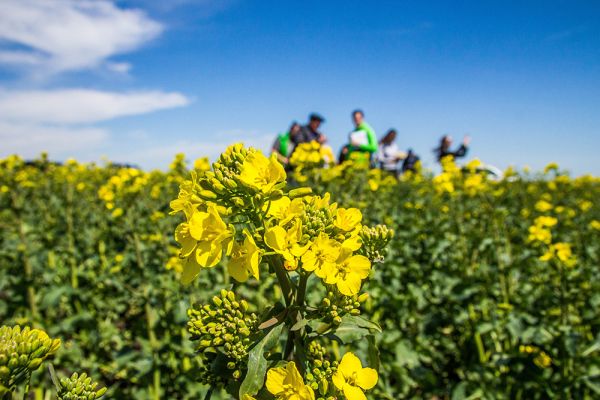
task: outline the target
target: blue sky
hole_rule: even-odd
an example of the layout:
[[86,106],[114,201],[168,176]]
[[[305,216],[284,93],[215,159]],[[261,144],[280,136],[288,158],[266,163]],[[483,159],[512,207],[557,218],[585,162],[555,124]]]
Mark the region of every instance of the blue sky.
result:
[[274,136],[293,120],[304,122],[309,112],[318,111],[328,119],[322,128],[335,151],[344,143],[351,128],[350,111],[360,107],[380,137],[391,127],[398,129],[400,148],[413,148],[429,166],[433,166],[432,150],[442,134],[452,134],[458,142],[465,133],[473,136],[470,155],[502,168],[511,165],[541,168],[552,160],[576,174],[600,172],[597,153],[600,141],[600,3],[579,1],[493,2],[309,1],[177,0],[166,3],[147,0],[113,1],[83,1],[5,0],[0,7],[0,141],[0,157],[16,151],[30,158],[46,148],[54,159],[73,157],[87,161],[106,157],[118,161],[136,163],[146,168],[165,167],[176,152],[185,152],[190,160],[202,155],[216,156],[228,144],[240,140],[267,150]]

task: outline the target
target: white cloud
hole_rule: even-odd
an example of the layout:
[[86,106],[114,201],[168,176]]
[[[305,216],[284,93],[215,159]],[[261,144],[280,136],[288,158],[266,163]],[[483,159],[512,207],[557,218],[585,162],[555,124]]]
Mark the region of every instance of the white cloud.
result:
[[[93,68],[106,65],[105,61],[112,56],[134,50],[160,34],[164,28],[160,23],[151,19],[141,10],[119,8],[110,1],[104,0],[1,0],[0,5],[0,38],[5,44],[0,52],[0,63],[36,68],[36,72],[52,73]],[[15,51],[15,46],[26,47]]]
[[23,157],[28,158],[36,157],[43,151],[48,151],[53,157],[68,158],[83,150],[86,150],[106,143],[109,137],[108,132],[102,129],[96,128],[80,128],[58,127],[43,126],[26,124],[13,124],[4,122],[0,122],[0,142],[2,143],[0,156],[4,157],[11,154],[18,154]]
[[175,92],[145,91],[120,93],[85,89],[61,89],[58,90],[0,91],[0,121],[35,123],[70,124],[89,123],[108,120],[119,117],[146,113],[164,109],[187,105],[189,101],[184,95]]

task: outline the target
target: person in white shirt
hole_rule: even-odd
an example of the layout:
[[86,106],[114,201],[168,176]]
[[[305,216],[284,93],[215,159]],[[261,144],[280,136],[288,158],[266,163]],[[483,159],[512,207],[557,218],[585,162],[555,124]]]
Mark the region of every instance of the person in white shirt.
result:
[[398,162],[404,159],[407,155],[404,152],[400,151],[395,141],[397,134],[396,129],[390,129],[382,139],[380,140],[376,157],[378,165],[382,170],[395,174],[398,172]]

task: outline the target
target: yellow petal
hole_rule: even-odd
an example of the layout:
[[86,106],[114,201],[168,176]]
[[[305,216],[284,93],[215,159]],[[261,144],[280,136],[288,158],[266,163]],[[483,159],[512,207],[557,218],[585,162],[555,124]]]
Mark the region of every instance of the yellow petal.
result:
[[366,400],[366,397],[363,391],[359,388],[346,383],[343,388],[343,392],[347,400]]
[[353,273],[349,273],[342,279],[338,280],[336,284],[339,291],[343,294],[347,296],[351,296],[358,293],[360,291],[361,283],[361,279],[359,275]]
[[332,375],[332,381],[335,386],[340,390],[343,388],[346,382],[342,373],[339,369]]
[[276,226],[271,228],[265,233],[264,238],[266,244],[272,249],[276,251],[285,251],[285,241],[286,233],[284,229],[280,226]]
[[344,353],[344,355],[339,365],[338,370],[341,371],[344,377],[348,378],[352,376],[354,372],[356,372],[362,369],[362,365],[360,360],[357,356],[350,352]]
[[271,368],[267,373],[266,385],[267,389],[271,394],[276,395],[280,394],[284,389],[283,382],[286,377],[287,373],[285,368]]
[[378,378],[377,371],[371,368],[364,368],[357,372],[356,383],[357,385],[366,390],[373,388],[377,384]]
[[284,383],[288,383],[297,388],[304,386],[304,382],[302,377],[299,372],[294,361],[289,361],[286,366],[287,375]]
[[201,267],[196,261],[194,256],[189,256],[183,266],[183,271],[181,281],[184,285],[188,285],[197,276],[201,269]]
[[364,256],[360,255],[354,255],[347,261],[350,269],[352,272],[360,276],[361,279],[368,277],[370,271],[371,265],[369,259]]

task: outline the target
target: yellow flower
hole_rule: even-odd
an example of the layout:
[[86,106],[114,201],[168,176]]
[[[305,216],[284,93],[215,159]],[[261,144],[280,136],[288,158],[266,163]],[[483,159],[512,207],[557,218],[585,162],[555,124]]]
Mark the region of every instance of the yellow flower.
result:
[[551,231],[544,227],[541,227],[537,225],[529,226],[529,234],[528,241],[533,242],[538,241],[544,243],[550,243],[552,238]]
[[270,158],[266,158],[263,154],[257,151],[248,155],[241,167],[241,171],[239,178],[242,183],[248,187],[257,191],[267,194],[271,192],[275,185],[285,181],[286,175],[283,167],[279,162],[274,153]]
[[336,388],[342,391],[347,400],[367,400],[363,390],[368,390],[372,388],[377,384],[378,378],[377,371],[371,368],[363,368],[360,359],[350,352],[344,355],[339,365],[337,370],[332,377],[332,381]]
[[209,171],[211,167],[210,168],[210,163],[208,157],[201,157],[203,158],[199,158],[194,161],[194,169],[201,171]]
[[268,202],[263,206],[263,211],[265,211],[269,217],[274,217],[279,221],[279,225],[284,225],[303,212],[304,206],[303,202],[301,198],[297,198],[293,200],[286,196],[284,196],[278,199]]
[[535,205],[535,209],[541,212],[546,212],[552,209],[553,208],[552,204],[544,200],[539,200]]
[[298,243],[302,235],[302,226],[300,220],[296,220],[289,229],[285,230],[282,226],[277,225],[267,230],[264,237],[265,244],[277,253],[282,255],[284,259],[284,267],[288,270],[295,270],[298,265],[298,258],[302,256],[306,250],[308,246],[300,246]]
[[370,260],[361,255],[352,255],[352,251],[347,248],[342,248],[339,256],[333,268],[325,270],[327,274],[324,281],[328,284],[335,284],[340,292],[348,297],[358,293],[360,290],[362,280],[368,277],[371,265]]
[[540,351],[538,355],[534,358],[533,362],[540,368],[547,368],[552,364],[552,360],[548,354],[543,351]]
[[600,221],[596,220],[592,220],[589,224],[590,228],[597,230],[600,230]]
[[124,212],[122,208],[117,208],[112,211],[112,216],[113,218],[117,218],[123,215]]
[[559,167],[557,163],[553,162],[550,163],[545,166],[544,171],[545,175],[551,171],[557,171]]
[[544,216],[540,216],[535,219],[534,224],[539,227],[551,227],[556,225],[558,221],[556,218],[552,217]]
[[588,211],[591,207],[592,209],[593,203],[590,201],[586,200],[579,203],[579,205],[580,209],[584,212]]
[[353,230],[361,222],[362,218],[362,214],[358,209],[354,208],[345,209],[341,207],[337,209],[336,216],[334,223],[335,226],[340,229],[347,232]]
[[551,245],[547,251],[540,257],[540,260],[545,261],[549,261],[555,258],[564,263],[568,267],[574,267],[577,261],[572,252],[570,243],[559,242]]
[[564,262],[569,260],[572,256],[572,253],[570,244],[561,242],[553,245],[556,255],[558,259]]
[[199,272],[201,267],[211,267],[217,264],[221,260],[224,249],[227,255],[231,252],[233,229],[227,226],[218,213],[216,206],[209,205],[206,212],[195,210],[188,223],[183,223],[178,226],[175,233],[175,237],[177,241],[182,247],[180,254],[181,257],[188,257],[181,280],[185,283],[191,282]]
[[267,372],[266,385],[267,390],[276,397],[277,400],[314,400],[315,396],[313,390],[310,386],[305,385],[303,379],[298,370],[294,362],[290,360],[285,367],[272,368]]
[[245,237],[242,245],[236,242],[233,246],[232,254],[227,267],[230,275],[239,282],[243,282],[247,281],[250,275],[259,280],[259,266],[261,258],[261,252],[251,235],[246,230],[244,233]]
[[340,244],[334,240],[329,238],[326,233],[320,233],[318,237],[313,242],[308,250],[304,254],[301,259],[303,268],[308,271],[314,271],[317,276],[323,279],[334,272],[335,263],[340,253]]

